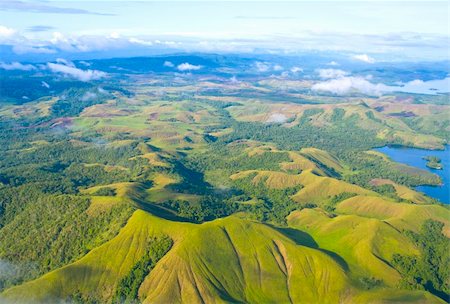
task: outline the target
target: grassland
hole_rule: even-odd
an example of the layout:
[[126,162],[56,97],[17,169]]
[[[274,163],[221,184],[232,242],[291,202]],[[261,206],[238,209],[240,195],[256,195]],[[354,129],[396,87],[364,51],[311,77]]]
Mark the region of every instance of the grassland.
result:
[[340,203],[337,207],[338,212],[346,214],[354,214],[372,218],[376,218],[384,221],[401,230],[402,229],[417,231],[425,220],[432,219],[442,222],[445,224],[443,231],[445,235],[450,236],[449,221],[448,214],[449,210],[447,208],[437,205],[419,205],[404,203],[394,203],[380,197],[356,196]]
[[393,253],[408,254],[418,254],[418,251],[412,243],[403,235],[397,230],[388,224],[380,220],[354,215],[339,215],[331,219],[325,212],[318,210],[306,209],[299,212],[292,213],[288,218],[288,222],[291,227],[304,230],[311,234],[318,247],[334,252],[341,257],[349,268],[351,273],[356,277],[373,277],[383,281],[383,284],[389,286],[396,286],[400,279],[400,275],[389,263],[392,259]]

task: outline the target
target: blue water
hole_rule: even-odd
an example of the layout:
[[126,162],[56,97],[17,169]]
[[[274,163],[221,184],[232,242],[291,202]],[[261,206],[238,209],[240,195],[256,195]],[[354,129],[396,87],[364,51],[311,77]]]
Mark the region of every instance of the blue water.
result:
[[[436,151],[434,150],[429,150],[392,146],[386,146],[375,150],[383,153],[389,156],[394,161],[429,171],[440,176],[443,183],[441,186],[420,186],[416,187],[416,190],[420,191],[442,202],[443,203],[450,204],[450,147],[448,144],[445,150]],[[426,156],[436,156],[440,158],[443,166],[443,170],[439,170],[431,169],[426,166],[427,161],[422,158]]]

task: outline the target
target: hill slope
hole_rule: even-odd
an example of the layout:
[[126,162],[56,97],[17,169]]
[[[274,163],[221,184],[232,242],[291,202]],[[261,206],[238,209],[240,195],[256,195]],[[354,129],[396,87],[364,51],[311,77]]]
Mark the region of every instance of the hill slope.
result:
[[418,254],[418,251],[408,238],[403,235],[390,225],[376,219],[371,219],[353,215],[341,215],[331,218],[318,209],[305,209],[301,211],[295,211],[289,216],[288,221],[290,226],[298,229],[303,229],[312,235],[320,247],[336,253],[343,258],[348,265],[351,272],[356,275],[362,277],[373,277],[382,280],[385,285],[394,286],[400,281],[400,275],[389,263],[394,253],[405,254]]
[[44,303],[69,298],[76,293],[85,298],[96,299],[104,302],[110,300],[118,283],[144,255],[149,242],[160,236],[167,235],[174,241],[173,247],[157,264],[143,282],[139,290],[139,297],[146,303],[188,302],[192,303],[215,302],[238,302],[259,303],[264,302],[293,303],[305,303],[318,302],[322,303],[353,302],[359,297],[371,300],[379,299],[400,298],[411,300],[437,302],[439,301],[427,293],[397,290],[391,289],[388,294],[384,290],[366,291],[359,289],[351,282],[344,267],[331,256],[320,250],[301,245],[271,227],[234,216],[198,225],[194,224],[172,222],[158,218],[138,209],[133,215],[127,224],[115,238],[95,249],[78,261],[47,274],[36,280],[6,290],[2,295],[2,300],[14,303],[35,302]]

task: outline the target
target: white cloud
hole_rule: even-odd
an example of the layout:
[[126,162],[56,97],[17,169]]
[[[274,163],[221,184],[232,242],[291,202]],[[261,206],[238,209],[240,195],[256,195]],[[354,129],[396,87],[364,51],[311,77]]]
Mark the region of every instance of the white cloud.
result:
[[23,64],[19,62],[14,62],[7,64],[9,63],[0,62],[0,69],[9,70],[17,70],[28,71],[35,70],[36,68],[36,67],[30,64]]
[[232,76],[230,79],[230,82],[234,84],[238,84],[242,82],[238,80],[236,76]]
[[413,80],[407,83],[407,85],[416,86],[421,86],[425,83],[424,81],[419,79],[414,79],[416,80]]
[[52,63],[47,63],[47,67],[53,72],[57,73],[61,73],[65,75],[65,76],[69,76],[84,82],[87,82],[93,80],[97,80],[106,77],[107,74],[104,72],[96,70],[82,70],[77,68],[73,66],[69,66],[64,64]]
[[330,62],[326,65],[335,66],[339,66],[339,62],[338,64],[336,61],[332,61]]
[[52,38],[50,40],[51,43],[54,44],[67,43],[68,41],[68,40],[62,33],[58,32],[53,32],[52,34]]
[[57,63],[67,65],[65,66],[75,67],[75,65],[71,62],[70,62],[65,59],[61,58],[57,58],[56,61]]
[[287,117],[284,114],[280,113],[274,113],[268,118],[267,122],[270,123],[283,123],[287,121]]
[[284,69],[284,67],[278,64],[272,64],[268,62],[264,62],[258,61],[254,63],[255,66],[257,71],[262,73],[271,71],[278,72],[283,71]]
[[169,61],[165,61],[163,65],[165,67],[172,67],[170,68],[174,67],[174,64],[173,63]]
[[79,61],[79,63],[87,67],[91,66],[91,63],[90,63],[86,61]]
[[34,46],[20,45],[14,45],[13,47],[13,51],[17,54],[24,54],[28,53],[39,54],[53,54],[57,52],[56,50],[45,47]]
[[255,63],[256,69],[260,72],[265,72],[269,71],[270,67],[268,64],[261,62],[257,62]]
[[368,63],[375,63],[375,59],[371,57],[366,54],[362,54],[358,55],[355,55],[351,58],[355,58],[354,59]]
[[[316,50],[320,51],[351,52],[364,60],[371,60],[367,54],[376,54],[377,60],[400,60],[431,59],[436,58],[448,59],[448,50],[447,46],[450,41],[448,35],[438,34],[401,33],[385,34],[357,34],[324,29],[319,31],[298,31],[294,33],[281,32],[274,35],[272,40],[266,38],[267,33],[255,36],[251,32],[243,31],[238,34],[234,31],[206,31],[192,32],[187,29],[183,31],[157,32],[149,28],[134,28],[126,26],[115,28],[93,28],[77,31],[62,31],[56,30],[52,37],[53,28],[43,32],[31,32],[27,29],[18,30],[5,26],[0,24],[0,43],[11,45],[18,54],[31,53],[54,53],[60,51],[79,53],[83,52],[98,51],[106,53],[111,50],[120,50],[124,53],[134,48],[145,54],[144,48],[156,47],[168,47],[175,53],[179,51],[235,52],[250,53],[260,49],[275,54],[294,54],[300,51]],[[268,72],[273,69],[273,65],[269,64],[270,68]],[[361,60],[356,58],[352,60]]]
[[314,91],[330,92],[339,95],[345,95],[353,92],[357,92],[369,95],[374,95],[378,96],[388,92],[403,92],[421,94],[428,94],[433,95],[450,92],[450,77],[426,81],[418,79],[404,83],[399,83],[395,86],[390,86],[380,83],[375,84],[370,82],[371,77],[362,77],[358,76],[356,77],[341,77],[314,84],[311,89]]
[[7,26],[1,26],[0,24],[0,37],[8,38],[11,37],[16,34],[16,30],[15,30],[11,28],[5,27]]
[[50,88],[50,86],[47,82],[43,81],[41,81],[42,86],[48,89]]
[[276,71],[281,71],[285,69],[281,66],[277,64],[273,66],[273,70]]
[[129,41],[131,43],[143,45],[147,46],[151,46],[154,44],[150,41],[148,41],[136,38],[129,38],[128,42]]
[[303,69],[301,67],[295,66],[293,67],[289,70],[293,73],[296,73],[303,72]]
[[112,32],[111,34],[110,32],[109,38],[114,39],[118,39],[120,38],[120,34],[117,32]]
[[319,75],[319,77],[325,79],[329,79],[343,77],[349,75],[349,73],[345,71],[338,69],[317,69],[316,71]]
[[[373,60],[366,53],[376,54],[380,60],[390,59],[401,60],[441,58],[448,59],[448,49],[449,37],[444,35],[438,35],[410,33],[378,35],[361,35],[338,32],[327,32],[303,31],[288,35],[280,33],[272,39],[266,39],[262,36],[248,36],[248,32],[236,37],[236,33],[226,32],[178,32],[156,33],[147,29],[115,28],[89,29],[69,32],[47,31],[30,34],[29,30],[18,30],[0,25],[0,43],[11,45],[18,54],[31,53],[53,53],[60,51],[79,53],[80,52],[119,50],[126,52],[132,47],[144,52],[142,48],[162,45],[171,49],[187,51],[254,52],[258,49],[264,49],[273,54],[293,54],[301,50],[338,51],[350,51],[367,62]],[[268,72],[273,70],[274,65],[263,62],[269,66]],[[297,42],[301,40],[301,45]],[[356,60],[362,59],[352,58]]]
[[362,93],[368,95],[380,95],[384,92],[391,91],[390,87],[380,83],[374,84],[365,79],[361,77],[341,77],[339,78],[317,83],[312,86],[312,90],[315,91],[330,92],[339,95],[345,95],[349,93],[356,92]]
[[180,71],[187,71],[198,70],[202,68],[202,66],[200,65],[195,65],[185,62],[187,63],[183,63],[177,66],[177,69]]
[[98,87],[98,92],[101,94],[108,94],[108,91],[100,87]]
[[81,97],[81,101],[88,101],[96,99],[99,96],[95,93],[91,92],[87,92]]

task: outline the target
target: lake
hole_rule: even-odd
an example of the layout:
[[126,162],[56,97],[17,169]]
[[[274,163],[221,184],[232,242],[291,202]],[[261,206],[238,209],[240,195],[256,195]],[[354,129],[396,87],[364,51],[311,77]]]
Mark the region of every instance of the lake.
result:
[[400,86],[394,86],[390,87],[392,91],[401,92],[413,93],[418,94],[425,94],[434,95],[444,93],[448,93],[450,88],[450,77],[446,77],[445,79],[439,79],[427,81],[415,80],[411,81]]
[[[431,197],[437,199],[443,203],[450,204],[450,147],[448,144],[444,150],[428,150],[394,146],[387,146],[375,149],[375,150],[383,153],[389,156],[393,160],[397,162],[423,169],[438,175],[442,178],[443,185],[439,186],[417,186],[415,189],[426,194]],[[436,156],[440,158],[443,166],[443,170],[437,170],[431,169],[426,166],[427,161],[423,158],[427,156]]]

